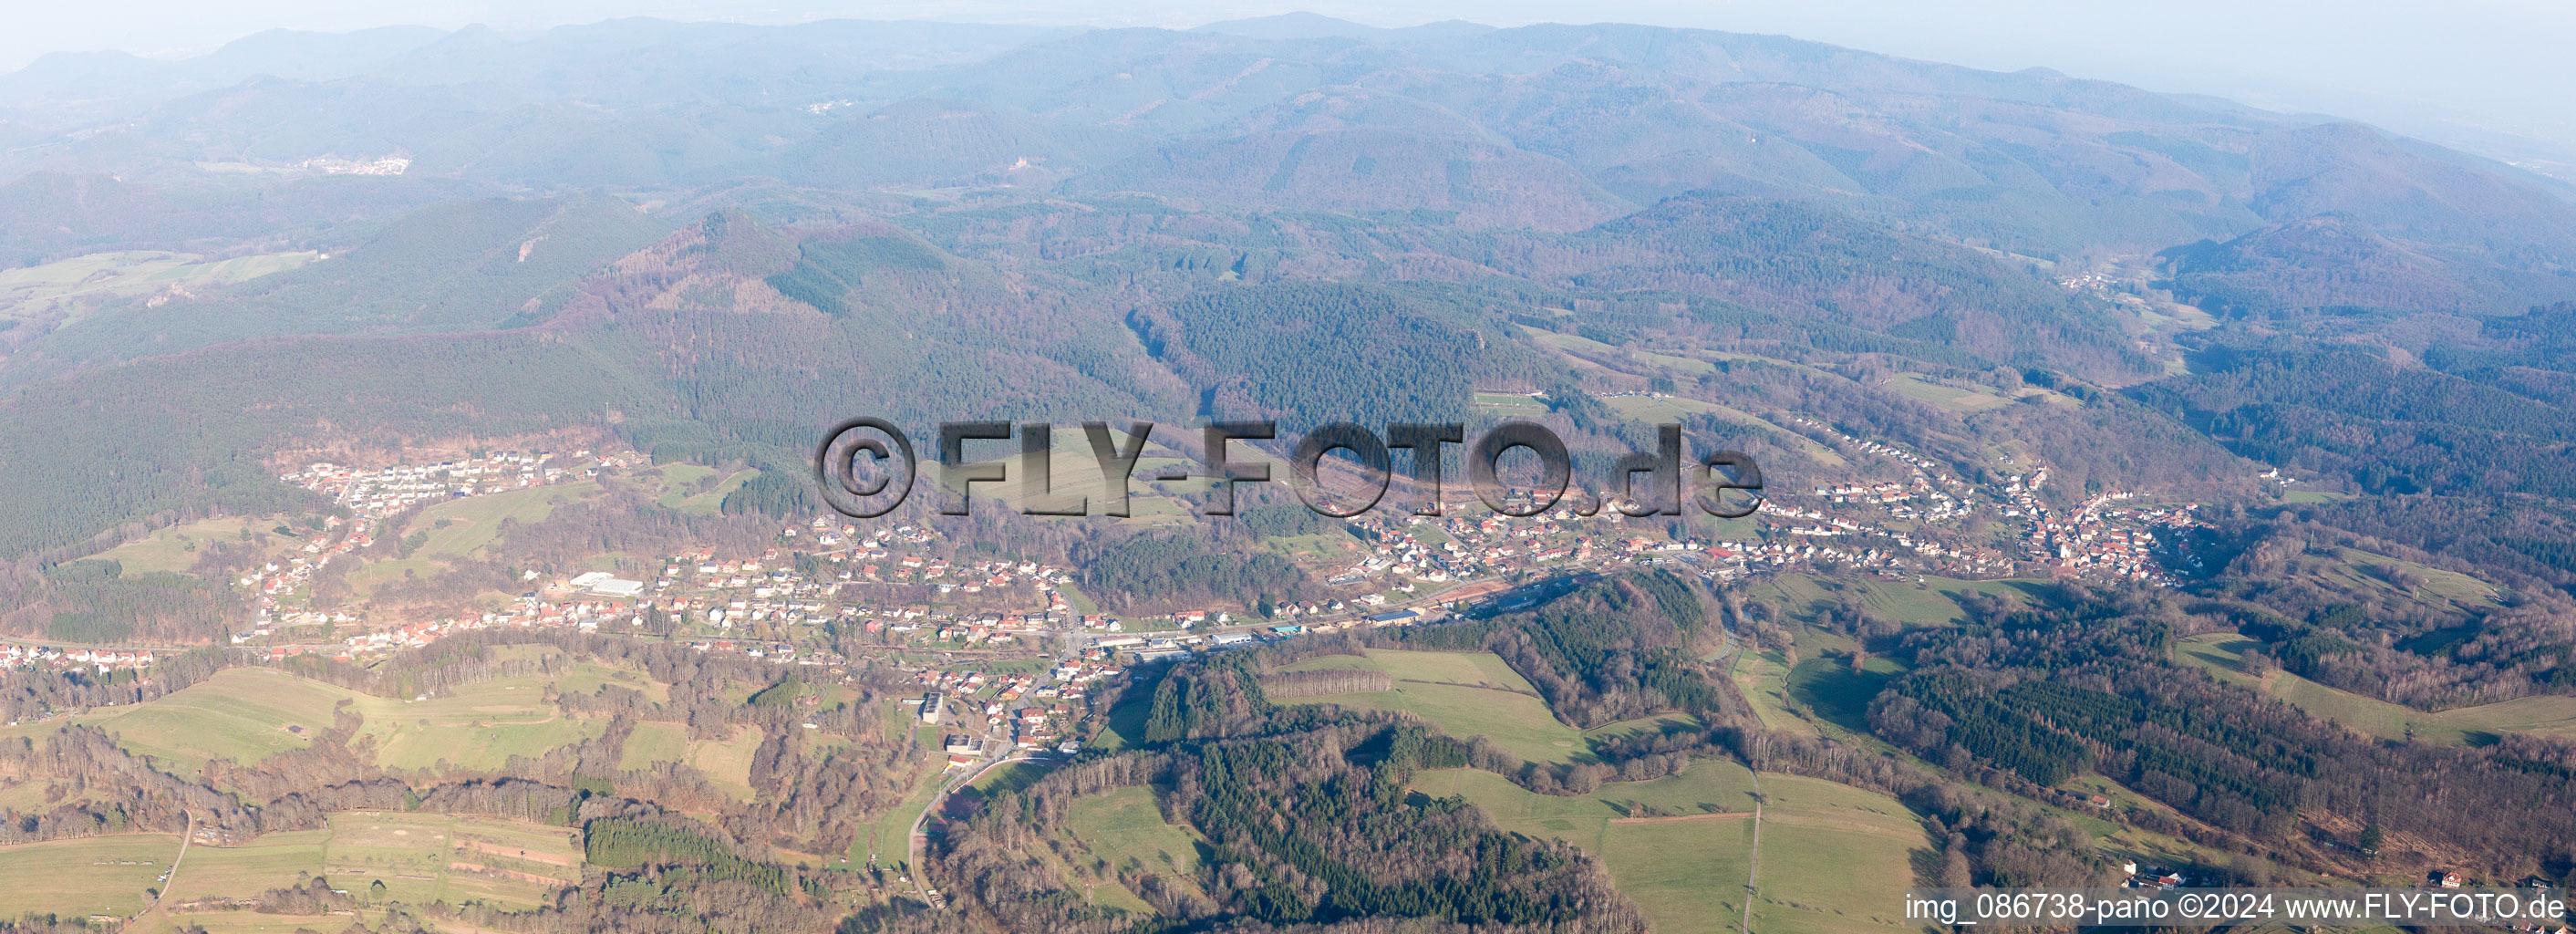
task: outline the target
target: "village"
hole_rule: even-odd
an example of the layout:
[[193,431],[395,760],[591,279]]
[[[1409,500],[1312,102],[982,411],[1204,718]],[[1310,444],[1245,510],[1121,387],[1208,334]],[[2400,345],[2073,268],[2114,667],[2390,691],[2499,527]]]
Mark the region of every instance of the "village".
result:
[[[2050,479],[2046,466],[2006,464],[1998,487],[1984,488],[1911,451],[1801,418],[1801,424],[1904,467],[1905,481],[1817,485],[1805,496],[1774,490],[1760,502],[1747,537],[1674,538],[1671,525],[1621,514],[1613,498],[1579,510],[1572,494],[1549,511],[1523,517],[1456,508],[1441,516],[1367,514],[1346,520],[1345,559],[1308,568],[1332,597],[1110,614],[1076,592],[1073,570],[1038,560],[947,555],[936,529],[909,521],[867,528],[837,515],[781,524],[771,547],[738,556],[704,548],[664,557],[653,575],[524,573],[529,590],[487,610],[414,619],[373,619],[357,608],[316,606],[307,598],[313,575],[332,561],[351,560],[427,504],[597,478],[650,465],[639,452],[496,451],[466,458],[369,468],[315,462],[280,479],[331,498],[348,516],[328,516],[299,546],[230,583],[251,593],[251,615],[231,635],[233,645],[277,659],[310,653],[351,660],[422,646],[454,633],[498,627],[557,628],[684,640],[701,651],[740,653],[781,665],[839,667],[848,661],[827,648],[844,632],[887,650],[1061,656],[1086,668],[1018,686],[1022,694],[1121,664],[1158,661],[1301,631],[1420,623],[1549,579],[1619,566],[1667,564],[1723,585],[1766,574],[1836,567],[1880,574],[1986,579],[2047,574],[2172,585],[2168,556],[2192,562],[2175,532],[2197,524],[2195,504],[2132,505],[2129,492],[2104,492],[2072,510],[2052,510],[2041,491]],[[0,665],[134,669],[151,664],[149,651],[0,645]],[[1978,512],[2020,523],[2018,535],[1971,535]],[[288,635],[329,632],[327,641]]]

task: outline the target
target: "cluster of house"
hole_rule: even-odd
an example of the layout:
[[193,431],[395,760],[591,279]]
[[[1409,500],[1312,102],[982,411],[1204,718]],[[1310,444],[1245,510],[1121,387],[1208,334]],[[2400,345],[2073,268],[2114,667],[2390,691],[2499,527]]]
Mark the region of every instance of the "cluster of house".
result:
[[58,670],[93,669],[101,675],[118,670],[138,670],[150,667],[154,660],[153,654],[145,651],[74,648],[70,649],[12,644],[0,644],[0,669],[17,668]]
[[[318,537],[308,540],[300,549],[305,554],[286,554],[279,560],[268,561],[236,581],[236,585],[252,592],[254,596],[254,629],[264,632],[281,612],[287,600],[306,587],[314,574],[334,556],[363,547],[370,539],[363,530],[354,530],[335,542],[328,542]],[[336,529],[342,523],[336,516],[325,519],[326,529]]]
[[[297,553],[264,564],[235,583],[255,593],[255,619],[250,632],[265,636],[288,599],[305,588],[312,576],[333,558],[372,546],[387,519],[423,502],[462,498],[598,476],[602,470],[624,469],[644,463],[642,455],[631,453],[596,454],[586,449],[573,452],[562,466],[550,466],[558,459],[550,452],[502,451],[476,457],[369,469],[318,461],[280,477],[281,481],[330,497],[335,504],[347,508],[354,518],[325,517],[323,527],[307,537]],[[246,641],[246,634],[236,634],[234,642]]]
[[502,451],[483,456],[417,464],[399,464],[370,470],[319,461],[281,477],[283,481],[329,496],[359,516],[386,517],[423,501],[473,496],[578,479],[595,478],[602,469],[621,469],[642,463],[642,456],[631,453],[595,454],[587,449],[572,452],[564,464],[554,465],[556,458],[551,452]]
[[2025,534],[2028,546],[2038,559],[2063,572],[2172,584],[2175,579],[2155,553],[2159,529],[2177,530],[2203,524],[2194,516],[2198,504],[2127,509],[2106,508],[2111,503],[2132,498],[2129,492],[2110,492],[2097,496],[2067,517],[2056,518],[2039,511]]
[[[973,670],[924,671],[914,681],[925,690],[919,697],[904,701],[916,709],[916,715],[923,724],[982,722],[1007,726],[1013,748],[1028,750],[1058,746],[1068,754],[1076,750],[1071,742],[1058,744],[1057,730],[1075,717],[1072,703],[1085,697],[1090,683],[1117,675],[1108,665],[1083,662],[1060,663],[1044,673],[991,674]],[[952,767],[970,764],[982,751],[981,743],[970,735],[951,735],[945,745]]]
[[2158,867],[2141,868],[2139,863],[2129,862],[2123,864],[2123,871],[2127,877],[2123,882],[2123,888],[2170,889],[2191,887],[2191,878],[2180,871]]
[[[1895,446],[1858,438],[1803,416],[1795,422],[1833,435],[1862,450],[1899,461],[1913,474],[1909,483],[1841,484],[1813,488],[1816,500],[1832,506],[1870,505],[1887,507],[1892,518],[1916,522],[1916,532],[1900,532],[1871,522],[1832,516],[1772,499],[1763,505],[1763,513],[1803,522],[1786,529],[1790,534],[1813,537],[1870,536],[1894,540],[1896,548],[1838,551],[1829,546],[1761,546],[1744,550],[1749,557],[1774,563],[1822,559],[1888,570],[1936,571],[1969,578],[2027,573],[2033,563],[2071,574],[2172,583],[2172,575],[2157,557],[2155,527],[2189,525],[2191,506],[2136,510],[2104,510],[2106,503],[2132,498],[2125,492],[2104,493],[2068,518],[2054,516],[2039,494],[2050,478],[2047,467],[2005,476],[1997,488],[1980,494],[1977,486],[1944,471],[1930,459]],[[1965,517],[1976,495],[1991,497],[2003,517],[2025,519],[2020,560],[1974,545],[1946,544],[1923,535],[1925,523]]]
[[390,156],[369,160],[347,160],[329,157],[318,157],[305,160],[298,164],[300,168],[332,175],[397,176],[404,174],[413,160],[407,157]]

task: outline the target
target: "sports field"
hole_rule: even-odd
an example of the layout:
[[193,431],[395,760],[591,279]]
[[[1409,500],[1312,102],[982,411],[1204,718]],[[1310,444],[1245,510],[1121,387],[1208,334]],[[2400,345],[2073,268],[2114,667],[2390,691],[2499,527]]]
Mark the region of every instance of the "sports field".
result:
[[1565,762],[1587,749],[1581,732],[1557,719],[1528,682],[1490,652],[1430,652],[1370,649],[1365,656],[1324,656],[1289,666],[1290,671],[1338,668],[1364,668],[1384,671],[1394,680],[1391,691],[1327,695],[1287,700],[1288,704],[1336,703],[1351,708],[1408,711],[1435,724],[1443,733],[1462,739],[1483,735],[1507,752],[1534,761]]
[[[178,836],[171,834],[125,834],[0,847],[0,918],[15,918],[31,912],[81,917],[93,914],[130,915],[147,905],[146,891],[160,886],[159,875],[169,867],[181,848]],[[47,880],[43,885],[14,884],[5,880]]]

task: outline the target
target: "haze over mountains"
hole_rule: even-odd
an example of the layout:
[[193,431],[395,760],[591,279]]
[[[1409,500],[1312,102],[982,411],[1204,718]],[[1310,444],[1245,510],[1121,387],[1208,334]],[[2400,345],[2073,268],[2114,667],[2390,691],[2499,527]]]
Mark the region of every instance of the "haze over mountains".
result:
[[[511,430],[610,424],[640,443],[676,437],[793,457],[803,433],[867,405],[929,415],[1153,410],[1185,418],[1227,400],[1278,413],[1305,410],[1288,383],[1240,385],[1168,360],[1145,322],[1202,291],[1260,293],[1324,280],[1363,288],[1352,315],[1421,307],[1508,345],[1533,332],[1706,336],[1775,358],[2120,388],[2186,371],[2186,350],[2290,336],[2411,356],[2486,319],[2576,298],[2576,206],[2567,187],[2511,167],[2380,132],[2042,72],[1988,73],[1781,38],[1621,25],[1378,29],[1302,14],[1170,32],[854,22],[759,27],[624,19],[515,37],[483,29],[260,34],[191,60],[60,54],[0,80],[0,250],[20,266],[140,249],[229,257],[307,251],[329,259],[231,285],[85,293],[14,311],[0,337],[1,418],[60,444],[14,447],[12,480],[48,476],[28,503],[83,503],[15,549],[63,547],[131,519],[257,497],[176,460],[156,468],[187,479],[153,495],[78,493],[103,443],[79,427],[97,420],[199,422],[167,393],[86,397],[80,386],[133,388],[136,373],[240,365],[328,348],[341,360],[507,346],[564,358],[585,401]],[[366,364],[221,387],[204,438],[240,469],[358,424],[415,438],[511,433],[457,419],[420,424],[333,402]],[[1003,359],[1050,392],[997,384],[922,407],[921,380],[979,379]],[[426,411],[509,411],[466,381]],[[1546,389],[1548,366],[1496,363],[1494,386]],[[907,350],[878,352],[901,326]]]

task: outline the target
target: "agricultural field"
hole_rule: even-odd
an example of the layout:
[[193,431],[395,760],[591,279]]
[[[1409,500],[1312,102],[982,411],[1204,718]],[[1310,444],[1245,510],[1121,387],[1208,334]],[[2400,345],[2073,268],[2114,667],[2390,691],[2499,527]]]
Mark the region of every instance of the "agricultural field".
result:
[[1766,729],[1815,734],[1817,730],[1814,724],[1791,712],[1788,691],[1789,666],[1781,652],[1767,650],[1755,651],[1748,649],[1734,656],[1731,673],[1737,688]]
[[339,930],[380,912],[328,915],[301,915],[261,913],[251,909],[201,912],[156,912],[128,930],[134,934],[162,934],[201,929],[210,934],[291,934],[298,931],[318,931]]
[[1473,395],[1473,403],[1477,408],[1501,414],[1542,414],[1548,410],[1544,403],[1521,393],[1496,393],[1478,392]]
[[[2223,864],[2230,854],[2181,839],[2106,820],[2094,812],[2060,811],[2095,837],[2098,850],[2117,861],[2134,859],[2144,864]],[[2173,820],[2196,823],[2170,807],[2138,794],[2101,775],[2083,775],[2070,780],[2070,787],[2099,795],[2111,802],[2110,809],[2115,812],[2146,811],[2157,813]]]
[[79,917],[93,914],[130,915],[147,905],[146,891],[160,886],[159,876],[180,852],[180,837],[172,834],[125,834],[0,847],[0,880],[49,879],[47,886],[0,884],[0,918],[14,918],[33,912]]
[[2576,739],[2576,697],[2544,695],[2429,713],[2334,688],[2283,670],[2273,670],[2257,679],[2242,669],[2242,653],[2262,645],[2258,640],[2229,631],[2190,636],[2174,646],[2175,660],[2202,668],[2221,680],[2258,690],[2296,706],[2314,717],[2387,740],[2410,739],[2444,745],[2466,745],[2508,732]]
[[[1508,831],[1563,839],[1603,858],[1619,888],[1639,904],[1658,933],[1736,931],[1744,908],[1742,882],[1753,867],[1753,774],[1734,762],[1708,760],[1675,775],[1647,782],[1606,784],[1591,796],[1538,796],[1490,773],[1466,769],[1437,770],[1418,775],[1414,788],[1430,796],[1463,795]],[[1899,897],[1912,876],[1910,852],[1929,845],[1916,818],[1894,799],[1830,782],[1767,774],[1760,780],[1765,794],[1755,929],[1813,934],[1902,930]]]
[[1785,684],[1788,698],[1812,716],[1858,735],[1867,733],[1867,707],[1885,686],[1904,670],[1904,666],[1888,658],[1874,656],[1866,657],[1860,670],[1853,670],[1847,656],[1830,658],[1812,656],[1803,658],[1789,671]]
[[1013,792],[1023,790],[1050,772],[1049,766],[1033,762],[1012,761],[1002,763],[986,770],[969,783],[969,787],[988,796],[1008,791]]
[[1709,403],[1680,397],[1660,398],[1645,396],[1623,396],[1601,400],[1607,406],[1626,420],[1653,424],[1676,423],[1693,414],[1703,414],[1721,411],[1722,407]]
[[668,464],[657,468],[662,474],[660,481],[663,490],[655,500],[659,505],[695,515],[713,515],[719,510],[724,499],[745,483],[759,475],[760,470],[747,468],[726,474],[712,487],[704,492],[693,492],[690,485],[717,474],[717,469],[693,464]]
[[1067,808],[1063,826],[1065,835],[1106,863],[1113,872],[1121,869],[1158,874],[1186,874],[1196,871],[1203,841],[1194,829],[1165,822],[1150,788],[1128,786],[1107,794],[1082,798]]
[[1331,703],[1358,709],[1404,710],[1429,720],[1447,734],[1462,739],[1482,735],[1513,754],[1532,761],[1565,762],[1588,750],[1581,732],[1557,719],[1532,686],[1497,656],[1487,652],[1453,653],[1370,649],[1365,656],[1324,656],[1288,667],[1287,671],[1359,667],[1387,672],[1394,682],[1392,691],[1327,695],[1283,701],[1289,704]]
[[587,661],[573,663],[556,685],[559,694],[595,694],[605,686],[613,685],[637,691],[653,704],[668,704],[670,685],[654,680],[638,672]]
[[[0,781],[0,811],[36,811],[90,799],[94,796],[84,791],[72,791],[62,799],[49,799],[48,794],[56,783],[48,778],[29,781]],[[8,732],[0,731],[0,737],[11,736]]]
[[[2439,608],[2454,607],[2465,610],[2495,609],[2501,606],[2499,588],[2475,577],[2369,552],[2346,548],[2336,550],[2335,555],[2342,563],[2327,566],[2324,572],[2334,584],[2350,589],[2385,592]],[[2412,576],[2411,584],[2402,586],[2394,580]]]

